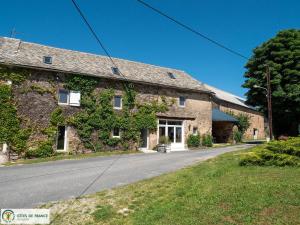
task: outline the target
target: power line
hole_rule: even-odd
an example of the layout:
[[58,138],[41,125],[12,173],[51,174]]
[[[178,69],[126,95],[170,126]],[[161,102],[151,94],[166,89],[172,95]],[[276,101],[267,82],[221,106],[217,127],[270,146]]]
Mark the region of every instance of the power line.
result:
[[106,47],[105,47],[103,43],[90,24],[82,11],[79,6],[76,2],[75,0],[71,0],[76,9],[86,25],[96,40],[103,50],[114,66],[114,67],[118,68],[119,73],[126,79],[127,79],[124,75],[120,70],[117,65],[112,58],[109,52]]
[[178,25],[195,34],[199,36],[224,49],[231,53],[248,60],[248,57],[247,57],[240,53],[228,47],[227,47],[219,42],[214,40],[203,34],[191,27],[170,16],[156,8],[141,0],[137,0],[137,1],[145,6],[150,9],[164,17],[172,21]]
[[[85,187],[81,193],[76,197],[74,199],[72,203],[73,204],[77,202],[75,201],[78,201],[82,195],[84,195],[89,188],[98,180],[115,164],[121,157],[123,155],[120,155],[110,163],[99,175],[95,177],[95,179]],[[50,225],[54,223],[54,221],[56,221],[60,215],[61,214],[58,214],[51,220]]]

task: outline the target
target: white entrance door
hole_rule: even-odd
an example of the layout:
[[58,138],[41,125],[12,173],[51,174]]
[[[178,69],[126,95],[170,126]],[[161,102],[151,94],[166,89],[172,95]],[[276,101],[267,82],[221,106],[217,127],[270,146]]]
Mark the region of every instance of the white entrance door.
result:
[[183,130],[183,122],[178,120],[159,120],[159,139],[164,136],[167,137],[171,144],[171,150],[182,150],[184,149]]

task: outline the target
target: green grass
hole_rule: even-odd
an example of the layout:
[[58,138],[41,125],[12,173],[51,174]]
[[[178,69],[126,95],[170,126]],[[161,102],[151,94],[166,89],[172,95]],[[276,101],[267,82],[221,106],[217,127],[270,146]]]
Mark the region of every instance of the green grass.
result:
[[106,224],[121,225],[125,224],[148,225],[176,225],[215,224],[264,224],[268,225],[285,224],[299,224],[300,220],[300,168],[288,167],[242,167],[238,165],[242,151],[226,154],[200,164],[172,173],[122,187],[86,196],[78,200],[69,200],[42,206],[50,209],[54,215],[59,215],[53,224]]
[[82,154],[78,154],[74,155],[66,154],[61,153],[51,157],[42,158],[30,159],[20,159],[16,161],[8,162],[1,165],[7,166],[10,166],[24,164],[29,164],[47,162],[51,161],[64,160],[76,160],[80,159],[96,157],[107,156],[123,154],[132,154],[141,153],[140,151],[130,150],[132,151],[125,150],[127,151],[107,151],[90,153]]

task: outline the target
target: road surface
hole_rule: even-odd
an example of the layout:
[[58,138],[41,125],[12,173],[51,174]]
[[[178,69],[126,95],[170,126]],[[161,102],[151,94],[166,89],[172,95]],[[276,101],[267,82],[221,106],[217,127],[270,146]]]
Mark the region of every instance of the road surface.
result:
[[[78,196],[85,190],[85,194],[94,193],[102,190],[119,186],[160,175],[169,172],[174,171],[197,162],[205,160],[227,152],[248,148],[254,145],[250,144],[203,150],[197,150],[167,153],[120,155],[92,158],[77,160],[65,160],[35,164],[5,167],[0,167],[0,208],[29,208],[36,207],[46,202],[67,199]],[[95,181],[87,190],[85,189],[94,181]]]

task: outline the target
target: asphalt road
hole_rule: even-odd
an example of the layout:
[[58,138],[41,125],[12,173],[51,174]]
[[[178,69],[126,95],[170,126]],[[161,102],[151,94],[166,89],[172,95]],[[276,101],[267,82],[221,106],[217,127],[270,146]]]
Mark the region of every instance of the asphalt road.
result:
[[223,153],[247,148],[254,145],[247,144],[230,147],[180,152],[166,153],[141,154],[101,157],[77,160],[66,160],[26,165],[7,167],[0,167],[0,208],[31,208],[50,201],[54,201],[76,197],[85,191],[85,194],[91,193],[135,182],[144,179],[150,178],[155,176],[182,168],[188,165],[214,157]]

